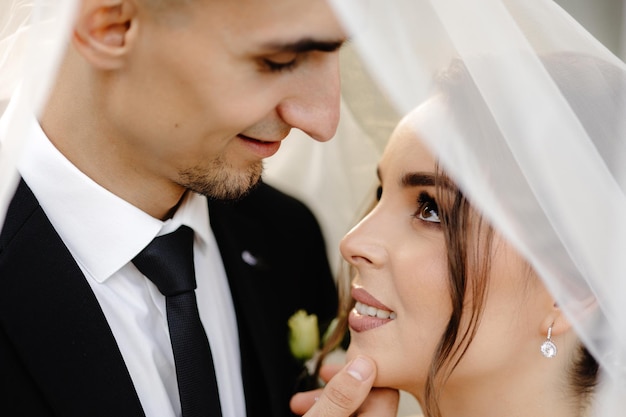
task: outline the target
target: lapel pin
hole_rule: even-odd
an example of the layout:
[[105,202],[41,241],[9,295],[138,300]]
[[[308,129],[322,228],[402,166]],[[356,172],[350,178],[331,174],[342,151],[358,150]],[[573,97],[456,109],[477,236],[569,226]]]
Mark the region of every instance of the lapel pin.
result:
[[241,258],[244,262],[250,266],[260,269],[266,269],[268,265],[266,263],[263,259],[254,255],[249,251],[248,250],[244,250],[241,254]]

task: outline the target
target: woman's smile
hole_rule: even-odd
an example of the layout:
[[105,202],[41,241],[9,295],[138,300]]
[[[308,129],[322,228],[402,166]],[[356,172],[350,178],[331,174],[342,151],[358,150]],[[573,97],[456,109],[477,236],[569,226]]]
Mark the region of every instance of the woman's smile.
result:
[[349,327],[356,332],[360,332],[373,329],[388,323],[396,318],[396,313],[387,307],[376,299],[364,289],[360,287],[354,287],[352,291],[352,295],[356,302],[355,306],[350,313],[349,318]]

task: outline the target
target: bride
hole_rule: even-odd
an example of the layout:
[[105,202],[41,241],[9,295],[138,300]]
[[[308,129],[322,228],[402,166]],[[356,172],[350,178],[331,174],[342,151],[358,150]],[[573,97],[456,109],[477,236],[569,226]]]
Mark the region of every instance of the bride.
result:
[[[440,87],[432,97],[406,116],[392,134],[376,170],[380,179],[375,208],[341,241],[341,252],[356,272],[342,305],[349,306],[342,314],[350,329],[349,360],[358,355],[367,355],[376,361],[378,371],[375,385],[403,390],[415,397],[427,417],[482,416],[590,416],[598,378],[605,373],[573,329],[569,320],[532,265],[482,214],[481,200],[470,201],[433,155],[429,147],[455,143],[469,136],[480,142],[483,136],[498,136],[497,127],[463,63],[457,60],[441,77]],[[614,102],[613,87],[626,84],[626,71],[585,55],[564,53],[542,57],[542,62],[597,144],[614,141],[613,132],[605,132],[601,127],[612,126],[622,115],[626,96]],[[598,299],[590,296],[587,305],[590,317],[602,321]],[[606,108],[611,104],[622,105],[590,119],[584,114],[587,108]],[[516,162],[502,149],[489,149],[510,165]],[[482,166],[494,178],[500,174],[498,166]],[[532,223],[541,214],[526,210],[527,220]],[[536,156],[541,157],[544,149],[536,149]],[[547,177],[540,180],[548,185],[552,179]],[[492,58],[484,56],[486,66]]]
[[[402,389],[416,397],[427,416],[554,415],[609,417],[621,415],[626,405],[626,302],[626,259],[621,252],[626,245],[626,92],[625,65],[551,0],[461,0],[371,2],[336,0],[334,6],[352,34],[352,40],[377,91],[369,97],[344,94],[348,107],[365,133],[390,102],[402,121],[392,136],[377,169],[382,186],[377,205],[342,241],[341,250],[354,272],[344,295],[340,316],[350,327],[349,359],[365,353],[378,363],[377,386]],[[343,92],[356,91],[349,78]],[[378,105],[363,106],[365,99],[378,100]]]
[[[621,415],[626,404],[626,302],[626,259],[621,252],[626,245],[626,77],[626,66],[551,0],[396,1],[385,3],[336,0],[334,6],[353,33],[353,42],[381,93],[403,117],[377,166],[382,186],[379,203],[342,241],[342,254],[357,272],[344,300],[343,319],[349,322],[351,339],[348,355],[369,354],[379,366],[377,384],[405,390],[416,396],[427,416],[567,415],[605,417]],[[361,116],[365,121],[376,113]]]

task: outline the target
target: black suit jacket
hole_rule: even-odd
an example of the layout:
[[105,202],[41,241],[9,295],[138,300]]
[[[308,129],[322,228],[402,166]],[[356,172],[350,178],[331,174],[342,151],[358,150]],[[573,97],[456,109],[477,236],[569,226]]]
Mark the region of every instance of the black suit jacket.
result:
[[[27,185],[21,182],[10,206],[0,236],[0,416],[126,417],[145,416],[129,374],[101,308],[78,266],[50,223]],[[290,355],[287,342],[287,319],[299,308],[318,314],[322,324],[327,324],[336,312],[336,291],[326,256],[322,234],[312,213],[300,202],[262,183],[246,197],[238,202],[210,201],[210,219],[223,259],[235,305],[241,349],[242,369],[248,416],[290,416],[288,404],[300,367]]]

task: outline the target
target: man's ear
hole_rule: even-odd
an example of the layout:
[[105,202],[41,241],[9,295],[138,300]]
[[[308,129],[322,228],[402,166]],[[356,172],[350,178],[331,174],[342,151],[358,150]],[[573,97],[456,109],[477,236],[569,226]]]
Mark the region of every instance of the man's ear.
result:
[[81,0],[72,38],[73,43],[78,52],[89,62],[96,67],[105,70],[111,70],[119,68],[124,65],[124,60],[130,48],[137,29],[136,14],[136,8],[132,0]]

